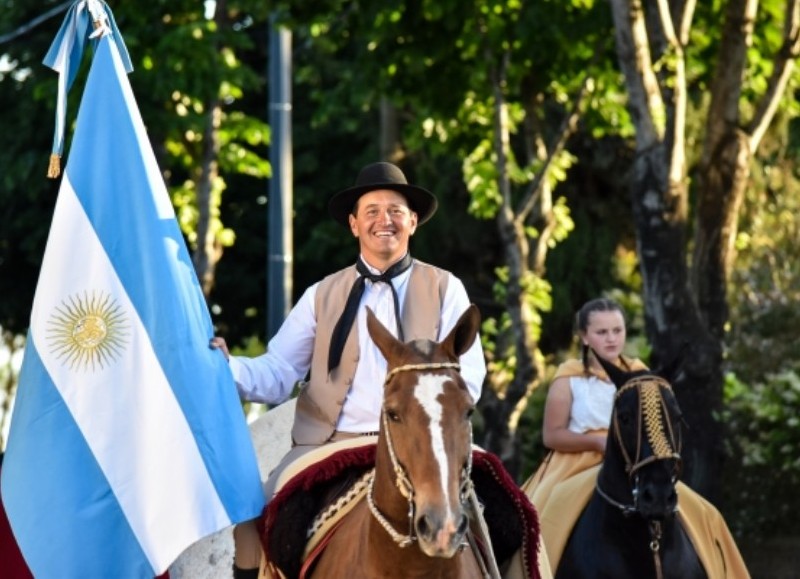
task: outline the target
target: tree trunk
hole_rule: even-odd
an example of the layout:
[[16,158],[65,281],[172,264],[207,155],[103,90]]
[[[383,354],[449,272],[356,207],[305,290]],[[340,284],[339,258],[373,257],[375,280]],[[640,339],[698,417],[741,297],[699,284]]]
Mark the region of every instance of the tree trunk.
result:
[[748,138],[741,131],[733,129],[721,139],[718,147],[711,153],[709,162],[699,168],[695,243],[691,281],[699,306],[711,335],[721,342],[725,336],[725,325],[728,320],[727,287],[735,257],[735,243],[739,213],[749,178],[752,155],[749,149]]
[[[219,172],[220,132],[222,117],[222,103],[215,89],[214,96],[204,101],[204,109],[207,113],[202,143],[202,149],[198,175],[195,180],[197,196],[198,219],[196,231],[196,246],[193,252],[192,259],[204,296],[209,297],[215,282],[216,267],[223,254],[223,246],[217,236],[220,226],[219,215],[221,199],[221,191],[214,191],[219,186],[220,176]],[[214,19],[220,30],[229,25],[226,0],[219,0],[215,5]]]
[[400,165],[405,155],[401,143],[399,133],[400,135],[398,114],[396,108],[387,97],[382,97],[380,103],[380,133],[379,137],[380,143],[379,147],[381,159]]
[[532,354],[538,346],[531,334],[530,316],[526,311],[523,282],[528,272],[528,241],[523,228],[515,221],[511,198],[511,186],[508,174],[509,132],[506,106],[501,87],[500,75],[495,78],[495,152],[497,159],[498,186],[503,203],[497,214],[498,231],[505,251],[505,262],[508,269],[508,279],[506,291],[506,309],[511,321],[513,353],[516,359],[516,368],[509,384],[493,384],[494,392],[482,401],[481,409],[487,426],[483,443],[486,448],[499,456],[511,474],[515,477],[520,467],[519,442],[516,436],[516,429],[511,418],[520,402],[526,400],[532,390],[538,375]]
[[[686,78],[683,47],[688,39],[692,4],[670,5],[670,10],[655,10],[655,4],[646,4],[651,11],[647,16],[640,0],[612,0],[618,58],[629,92],[629,109],[636,128],[636,153],[630,183],[639,257],[644,286],[646,333],[653,348],[651,365],[656,368],[666,365],[683,355],[683,372],[671,380],[688,427],[682,451],[684,462],[684,481],[702,494],[712,499],[716,498],[719,482],[717,476],[723,460],[722,429],[715,417],[722,405],[722,338],[712,330],[690,283],[687,255],[688,196],[685,157]],[[654,61],[668,52],[672,55],[670,67],[655,73]],[[724,277],[713,286],[725,296]],[[711,221],[702,223],[700,228],[711,226]]]
[[20,336],[15,336],[15,334],[0,327],[0,340],[2,344],[1,348],[7,352],[7,361],[0,370],[0,390],[3,394],[0,404],[0,449],[5,449],[5,441],[2,433],[7,432],[11,417],[11,407],[16,395],[18,383],[18,376],[15,372],[14,367],[14,360],[16,355],[23,346]]
[[684,461],[683,481],[712,500],[717,493],[718,482],[717,475],[723,459],[722,430],[714,415],[721,409],[722,361],[721,343],[708,330],[699,313],[689,287],[685,245],[685,221],[676,218],[668,200],[676,197],[664,193],[667,153],[663,144],[644,151],[639,151],[634,161],[631,183],[633,209],[644,289],[646,333],[653,347],[652,365],[656,369],[667,365],[679,355],[684,356],[683,371],[671,381],[688,426],[681,455]]
[[[514,360],[513,375],[509,376],[502,372],[490,373],[491,388],[486,388],[479,404],[486,423],[484,447],[500,456],[512,476],[517,476],[521,465],[520,442],[516,435],[519,419],[532,393],[540,384],[544,369],[536,332],[536,312],[528,296],[532,280],[544,278],[545,259],[551,244],[555,221],[549,176],[555,158],[565,150],[567,141],[574,131],[589,92],[590,78],[586,77],[576,97],[573,109],[565,117],[552,142],[547,146],[535,119],[534,104],[538,99],[528,94],[524,150],[528,152],[520,165],[529,166],[536,161],[541,162],[541,168],[515,207],[512,195],[508,167],[512,153],[506,104],[503,89],[505,82],[502,72],[495,71],[493,77],[495,98],[494,141],[498,188],[502,202],[496,218],[500,238],[505,251],[505,264],[508,270],[508,279],[506,283],[505,305],[511,327],[505,335],[499,336],[496,351],[502,355],[508,351]],[[526,227],[532,224],[539,233],[532,245]]]
[[208,111],[206,127],[203,138],[203,151],[199,175],[196,182],[198,213],[197,232],[197,243],[193,253],[193,263],[205,297],[209,296],[214,284],[216,266],[222,255],[222,246],[216,236],[216,228],[212,225],[219,212],[219,196],[213,194],[214,187],[219,175],[217,158],[219,154],[219,129],[221,114],[221,107],[219,101],[208,103]]

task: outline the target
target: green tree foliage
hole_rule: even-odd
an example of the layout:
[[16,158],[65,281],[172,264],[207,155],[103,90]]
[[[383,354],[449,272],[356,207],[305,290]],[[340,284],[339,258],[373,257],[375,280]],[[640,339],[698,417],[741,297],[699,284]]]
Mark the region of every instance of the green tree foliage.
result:
[[738,484],[725,486],[725,502],[734,529],[742,535],[757,536],[789,535],[795,531],[794,514],[800,506],[795,490],[800,482],[800,432],[797,418],[800,414],[799,373],[800,348],[796,330],[800,321],[800,279],[797,274],[799,226],[796,217],[800,208],[800,185],[798,169],[797,123],[782,115],[777,124],[784,129],[767,135],[762,154],[754,167],[752,183],[746,198],[747,210],[742,220],[737,240],[740,267],[735,270],[730,292],[731,320],[726,360],[725,404],[722,417],[728,428],[727,446],[729,459],[725,469],[725,480],[736,480]]
[[[264,64],[263,50],[252,31],[255,22],[267,19],[266,7],[255,1],[218,2],[216,19],[205,16],[202,2],[164,2],[125,3],[112,7],[135,66],[130,79],[152,143],[175,204],[178,218],[193,250],[204,243],[196,238],[200,217],[206,213],[210,235],[218,251],[234,242],[234,232],[220,220],[219,208],[228,177],[253,188],[270,174],[265,156],[269,135],[263,116],[253,115],[245,94],[264,90],[264,78],[248,61]],[[64,17],[61,12],[2,46],[3,65],[0,69],[0,103],[7,112],[0,137],[0,159],[6,169],[0,194],[2,228],[0,235],[0,269],[0,288],[7,297],[0,306],[0,319],[7,330],[17,332],[25,330],[58,183],[44,178],[53,133],[57,75],[40,63]],[[38,17],[44,7],[14,1],[0,16],[1,29],[12,30]],[[78,107],[89,56],[70,94],[67,114],[68,136]],[[217,168],[211,174],[208,199],[197,201],[201,174],[210,162]],[[209,158],[209,140],[218,143]],[[68,161],[69,142],[64,151]]]
[[[333,192],[351,183],[361,165],[393,154],[414,181],[430,188],[440,198],[439,214],[414,237],[413,254],[457,273],[488,320],[483,332],[498,383],[511,383],[525,351],[542,370],[523,381],[546,385],[553,365],[570,352],[573,311],[585,300],[616,287],[634,315],[630,325],[641,339],[643,279],[639,274],[633,215],[625,191],[633,159],[635,125],[626,107],[628,95],[616,59],[610,4],[593,0],[492,1],[302,0],[288,2],[218,1],[216,19],[207,19],[202,2],[156,0],[145,3],[111,3],[136,67],[130,79],[186,235],[193,248],[203,244],[196,231],[203,210],[196,202],[210,150],[217,170],[209,180],[208,219],[220,258],[209,300],[219,330],[233,343],[252,344],[255,336],[264,341],[268,152],[268,103],[269,11],[278,10],[293,36],[294,294],[352,260],[356,242],[327,216],[326,202]],[[786,98],[757,158],[736,244],[740,253],[729,295],[732,311],[726,367],[748,388],[731,391],[729,420],[734,424],[767,423],[755,410],[789,382],[783,362],[796,356],[792,317],[797,299],[797,210],[795,101]],[[57,17],[0,46],[0,166],[4,167],[0,196],[0,326],[15,333],[25,331],[58,183],[44,179],[52,134],[57,75],[40,64],[61,20]],[[686,125],[687,191],[696,181],[709,97],[721,36],[721,2],[698,3],[685,61],[688,99]],[[757,13],[740,100],[747,114],[765,89],[780,38],[773,23],[784,19],[785,0],[763,0]],[[526,458],[520,472],[532,467],[538,453],[544,388],[511,405]],[[59,2],[6,2],[0,14],[0,33],[15,29]],[[527,269],[516,278],[498,224],[524,214],[515,243],[527,248]],[[675,51],[663,50],[654,61],[655,73],[667,78],[679,63]],[[515,340],[509,303],[522,310],[527,342]],[[730,449],[748,455],[753,432],[745,427]],[[526,201],[535,192],[550,202],[525,215]],[[70,120],[75,115],[81,90],[81,78],[70,95]],[[384,149],[389,130],[395,130],[394,149]],[[760,454],[780,463],[780,451]],[[564,127],[574,114],[580,119],[572,129]],[[759,445],[780,448],[776,440],[759,441]],[[208,137],[209,124],[216,127],[216,141]]]
[[732,306],[726,367],[746,383],[758,381],[769,374],[781,371],[800,358],[800,344],[796,339],[796,329],[800,321],[800,279],[797,274],[797,265],[800,261],[800,223],[796,217],[800,211],[800,124],[787,113],[777,119],[776,130],[766,135],[762,153],[753,167],[751,184],[745,202],[746,207],[736,241],[740,267],[734,271],[728,298]]
[[[593,3],[441,2],[359,2],[357,11],[344,7],[322,22],[320,13],[292,2],[285,10],[292,29],[304,28],[326,34],[318,43],[351,59],[342,77],[361,110],[374,111],[380,101],[388,100],[400,116],[399,154],[417,169],[418,176],[432,174],[433,189],[446,201],[451,195],[435,183],[459,178],[459,203],[481,220],[495,220],[500,233],[485,248],[467,276],[468,288],[490,316],[483,332],[498,391],[506,408],[491,420],[495,425],[504,424],[539,382],[534,366],[541,360],[537,345],[545,312],[551,308],[550,285],[543,277],[547,252],[566,238],[573,225],[565,199],[552,199],[552,190],[565,180],[576,159],[559,139],[575,130],[564,123],[575,113],[576,93],[619,89],[618,75],[611,60],[596,57],[614,46],[597,22],[610,22],[607,10]],[[592,119],[614,118],[623,110],[620,99],[597,99]],[[440,219],[436,227],[461,232],[463,218],[451,210],[446,224]],[[425,232],[420,233],[415,251],[424,256]],[[336,98],[319,101],[323,111],[335,108]],[[517,453],[496,448],[507,460]],[[510,246],[517,246],[510,256],[502,256]],[[559,25],[576,33],[566,36]],[[476,266],[481,277],[473,284]],[[338,102],[351,103],[348,96]]]
[[[729,319],[728,289],[736,263],[735,239],[744,196],[750,182],[752,164],[778,110],[794,116],[789,97],[797,80],[796,65],[800,5],[796,0],[766,2],[664,3],[611,0],[619,65],[624,74],[631,119],[636,126],[635,153],[630,173],[633,212],[642,274],[648,336],[653,344],[655,363],[663,363],[677,356],[687,340],[692,346],[684,360],[683,373],[673,386],[688,420],[695,428],[684,449],[684,478],[697,489],[715,499],[721,482],[717,475],[723,462],[722,428],[716,419],[723,405],[723,346]],[[695,57],[699,49],[708,62]]]
[[729,452],[738,458],[725,470],[737,483],[724,487],[731,528],[738,534],[756,537],[790,535],[797,532],[796,513],[800,505],[796,491],[800,482],[800,386],[800,365],[796,361],[791,368],[765,375],[763,380],[745,385],[732,374],[727,377],[725,389],[725,408],[722,418],[729,426],[730,435],[727,441]]
[[[9,332],[20,333],[26,330],[41,258],[48,231],[48,222],[55,203],[57,184],[46,179],[47,165],[53,138],[56,85],[57,75],[40,64],[60,24],[60,16],[40,24],[41,34],[14,38],[0,47],[0,108],[3,112],[0,134],[0,166],[4,167],[0,187],[0,295],[0,325]],[[9,31],[39,15],[43,7],[17,2],[4,5],[0,15],[0,30]],[[75,99],[71,97],[68,107],[74,111]]]

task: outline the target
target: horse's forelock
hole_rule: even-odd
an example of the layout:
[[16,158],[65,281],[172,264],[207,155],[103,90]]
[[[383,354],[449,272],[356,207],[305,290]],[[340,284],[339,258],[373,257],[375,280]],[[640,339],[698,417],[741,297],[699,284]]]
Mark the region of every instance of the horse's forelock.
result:
[[430,340],[418,339],[409,342],[408,345],[412,348],[418,353],[422,355],[426,360],[430,358],[433,354],[435,349],[436,344]]

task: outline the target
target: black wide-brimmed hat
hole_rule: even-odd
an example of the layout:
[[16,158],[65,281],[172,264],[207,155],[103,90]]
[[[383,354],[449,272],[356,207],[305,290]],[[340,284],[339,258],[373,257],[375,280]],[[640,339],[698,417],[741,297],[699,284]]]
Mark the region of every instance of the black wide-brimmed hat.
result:
[[425,223],[435,212],[438,206],[438,201],[432,193],[423,188],[408,183],[406,177],[399,167],[387,162],[378,162],[366,166],[360,171],[354,186],[337,193],[330,199],[328,207],[330,215],[338,222],[349,228],[349,216],[359,198],[367,192],[384,189],[395,191],[405,196],[408,201],[410,208],[418,215],[418,225]]

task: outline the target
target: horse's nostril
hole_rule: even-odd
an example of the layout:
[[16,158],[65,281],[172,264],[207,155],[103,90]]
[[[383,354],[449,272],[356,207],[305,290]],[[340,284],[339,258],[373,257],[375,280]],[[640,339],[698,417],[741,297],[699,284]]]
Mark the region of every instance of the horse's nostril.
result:
[[431,526],[427,515],[422,515],[417,521],[417,532],[419,536],[425,537],[429,537],[431,532]]

